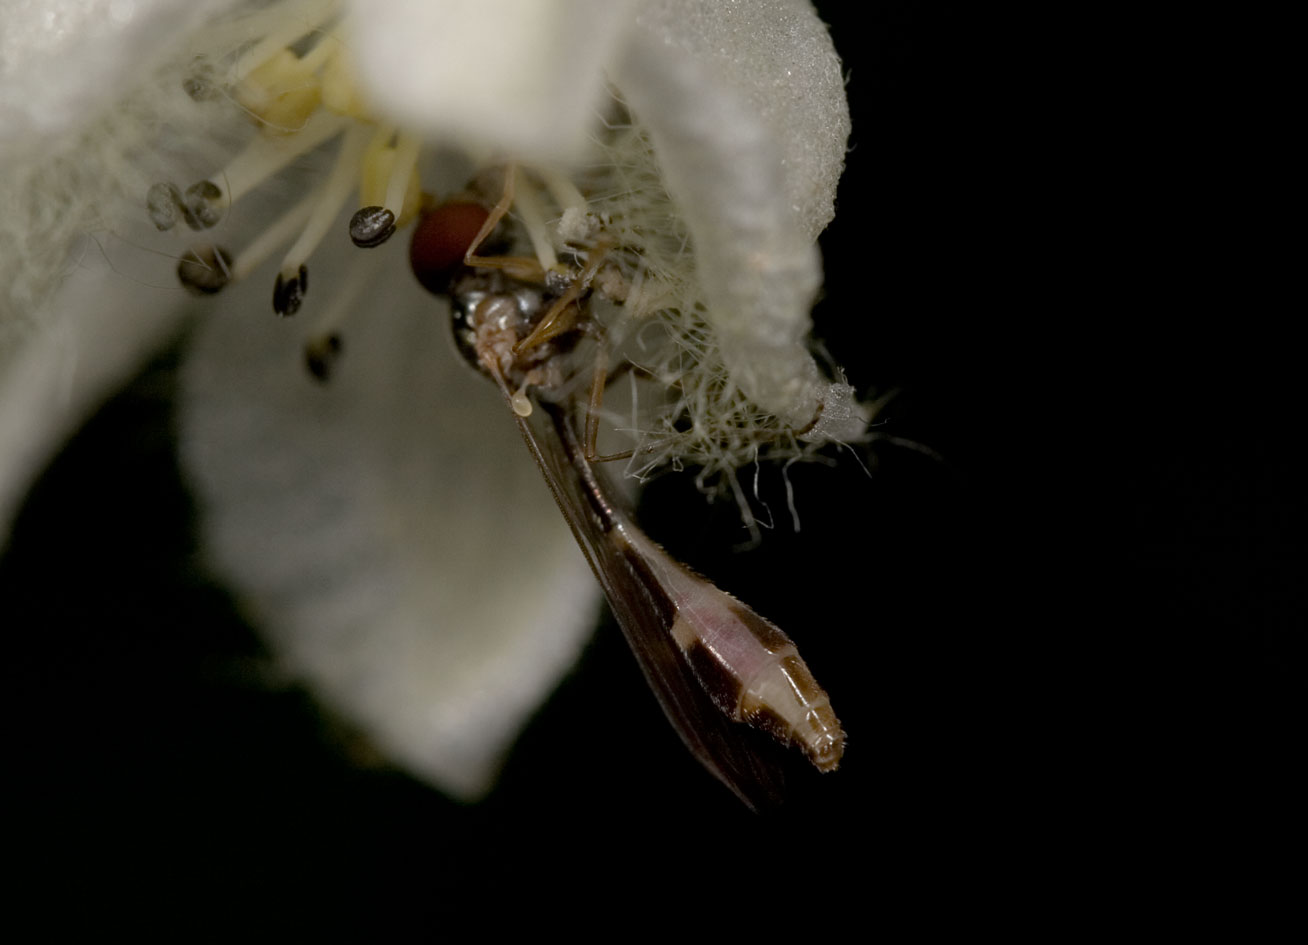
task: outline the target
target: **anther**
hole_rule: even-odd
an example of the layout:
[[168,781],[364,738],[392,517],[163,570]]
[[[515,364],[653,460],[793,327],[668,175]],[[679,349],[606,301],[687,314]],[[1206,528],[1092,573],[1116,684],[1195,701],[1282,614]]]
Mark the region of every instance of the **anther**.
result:
[[416,166],[420,144],[416,138],[402,134],[396,135],[388,126],[381,126],[374,134],[360,161],[359,201],[363,208],[352,217],[350,228],[351,237],[357,246],[368,248],[377,246],[386,241],[399,226],[403,226],[418,213],[421,203],[421,191]]
[[223,192],[213,181],[205,180],[197,183],[188,188],[180,208],[189,227],[195,230],[212,228],[221,220],[225,209],[222,204]]
[[300,265],[297,273],[293,273],[288,277],[282,273],[277,274],[273,296],[273,307],[276,313],[283,316],[290,316],[295,314],[301,306],[304,296],[307,291],[307,269],[305,265]]
[[342,45],[335,55],[328,59],[321,73],[322,105],[335,113],[365,120],[369,119],[369,107],[358,87],[352,59],[347,49]]
[[213,100],[219,96],[220,90],[215,79],[215,69],[209,60],[203,56],[197,56],[191,63],[191,72],[183,79],[182,86],[187,95],[193,100],[199,102]]
[[321,87],[315,71],[327,53],[326,44],[320,44],[321,52],[303,59],[287,48],[280,49],[274,56],[251,71],[235,90],[235,98],[260,124],[263,131],[274,134],[292,134],[300,130],[321,103]]
[[148,189],[146,205],[149,217],[159,231],[166,231],[175,226],[179,217],[185,216],[186,212],[179,189],[170,182],[157,182]]
[[184,200],[188,224],[197,230],[212,227],[221,219],[227,208],[253,189],[279,172],[298,157],[316,148],[341,132],[349,123],[349,119],[319,112],[308,120],[300,132],[290,136],[274,138],[259,134],[219,173],[188,188]]
[[340,356],[343,346],[342,338],[334,332],[323,336],[311,339],[305,345],[305,363],[310,375],[323,384],[329,380],[334,367]]
[[358,124],[344,133],[329,179],[315,194],[313,209],[303,229],[284,257],[280,270],[284,275],[293,273],[298,269],[303,272],[303,265],[326,235],[352,191],[360,155],[367,140],[368,132],[364,126]]
[[208,246],[188,251],[180,260],[177,269],[178,278],[183,287],[195,295],[210,295],[218,293],[227,285],[231,278],[232,260],[230,255],[220,247]]
[[394,213],[384,207],[376,206],[363,207],[352,216],[349,226],[349,233],[352,241],[361,248],[372,248],[385,243],[396,230],[396,221]]

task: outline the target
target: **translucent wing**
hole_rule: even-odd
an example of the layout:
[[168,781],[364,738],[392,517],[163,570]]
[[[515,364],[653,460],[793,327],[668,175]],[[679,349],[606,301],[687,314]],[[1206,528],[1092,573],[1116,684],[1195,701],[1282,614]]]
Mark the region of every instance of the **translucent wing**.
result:
[[613,534],[618,524],[633,528],[611,505],[583,454],[564,408],[557,405],[543,404],[530,418],[517,418],[522,435],[541,469],[565,517],[599,581],[632,650],[671,724],[695,757],[754,811],[776,808],[784,798],[784,749],[765,734],[728,719],[708,694],[676,644],[671,630],[677,612],[666,591]]

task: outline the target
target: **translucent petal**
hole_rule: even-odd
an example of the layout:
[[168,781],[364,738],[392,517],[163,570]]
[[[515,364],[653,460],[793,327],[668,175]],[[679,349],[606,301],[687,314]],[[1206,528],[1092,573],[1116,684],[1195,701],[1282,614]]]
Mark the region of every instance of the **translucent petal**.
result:
[[[325,387],[312,380],[302,366],[304,330],[267,313],[266,284],[257,278],[256,300],[214,314],[196,339],[183,372],[183,458],[201,500],[205,537],[213,563],[273,642],[287,665],[326,705],[363,730],[386,755],[452,793],[473,798],[489,786],[503,754],[525,719],[577,658],[593,619],[597,593],[592,577],[495,389],[461,363],[449,337],[448,310],[406,278],[381,280],[360,293],[346,330],[339,368]],[[319,300],[359,288],[348,284],[313,286]],[[387,273],[399,275],[405,261],[392,257]],[[403,245],[368,252],[403,256]],[[329,260],[318,272],[336,272]]]
[[[756,403],[802,428],[829,402],[849,406],[849,388],[824,381],[802,343],[810,327],[809,312],[821,278],[815,237],[829,220],[850,124],[838,60],[825,29],[808,3],[797,0],[764,0],[749,4],[701,4],[683,0],[651,0],[642,5],[633,40],[613,66],[616,82],[638,118],[650,129],[670,191],[684,215],[695,244],[700,278],[731,375]],[[843,435],[855,435],[862,422],[858,418],[840,428]]]

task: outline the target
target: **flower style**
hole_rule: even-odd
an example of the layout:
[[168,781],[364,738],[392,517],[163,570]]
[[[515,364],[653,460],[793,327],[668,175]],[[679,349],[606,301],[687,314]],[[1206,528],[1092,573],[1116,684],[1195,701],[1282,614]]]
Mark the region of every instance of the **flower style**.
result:
[[[641,366],[672,393],[638,432],[636,470],[687,460],[724,473],[770,446],[784,456],[861,434],[865,419],[848,386],[824,378],[803,345],[820,270],[814,240],[829,220],[849,126],[839,66],[824,28],[805,0],[758,0],[746,8],[672,0],[506,0],[482,2],[287,0],[254,6],[169,0],[2,0],[0,53],[0,262],[7,288],[0,330],[0,529],[40,467],[97,401],[185,324],[188,328],[179,407],[181,456],[197,495],[213,569],[232,587],[293,672],[396,761],[445,790],[469,798],[484,792],[519,725],[578,654],[594,608],[594,584],[494,393],[452,361],[435,303],[405,273],[401,238],[359,250],[330,227],[362,174],[358,207],[390,213],[383,239],[415,213],[423,189],[455,194],[480,167],[519,166],[514,211],[545,270],[571,245],[605,245],[613,296],[625,301],[628,322],[605,325],[653,351]],[[269,258],[285,248],[272,295],[283,320],[268,314]],[[228,227],[242,248],[226,256],[204,240]],[[336,163],[317,176],[304,171],[334,141]],[[307,345],[312,369],[332,380],[318,385],[302,368]],[[79,234],[108,231],[88,252]],[[260,131],[238,131],[251,114]]]

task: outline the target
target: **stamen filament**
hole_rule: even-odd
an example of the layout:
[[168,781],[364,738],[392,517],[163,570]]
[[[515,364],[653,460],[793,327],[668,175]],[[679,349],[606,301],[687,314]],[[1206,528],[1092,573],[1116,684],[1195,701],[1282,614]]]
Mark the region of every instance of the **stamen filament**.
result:
[[296,9],[297,16],[288,20],[284,11],[280,11],[275,21],[279,25],[266,34],[252,47],[239,57],[231,68],[229,82],[235,84],[246,78],[249,74],[306,35],[318,29],[338,13],[338,0],[310,0]]
[[231,268],[232,280],[239,281],[245,279],[273,254],[278,248],[292,239],[305,225],[319,199],[318,193],[311,193],[295,205],[264,231],[238,255]]
[[398,222],[401,217],[411,177],[416,167],[420,146],[419,140],[413,136],[400,133],[397,137],[394,157],[383,206],[394,214]]
[[535,189],[518,167],[514,165],[511,172],[515,175],[515,194],[514,203],[536,257],[543,271],[550,272],[557,264],[557,257],[544,220],[544,216]]
[[328,304],[313,322],[304,344],[304,363],[312,377],[322,383],[328,382],[343,352],[344,346],[341,330],[352,314],[370,309],[367,304],[358,304],[364,293],[372,291],[382,270],[393,261],[383,252],[365,254],[366,259],[361,265],[362,271],[354,272],[339,292],[333,294]]
[[291,162],[341,132],[351,121],[347,118],[320,111],[313,115],[298,133],[283,137],[256,136],[251,142],[222,172],[189,188],[186,195],[187,205],[205,229],[215,225],[230,205],[284,168]]
[[420,205],[420,186],[416,172],[420,143],[415,137],[395,133],[393,126],[383,124],[375,133],[360,162],[359,199],[361,206],[351,219],[349,231],[353,242],[361,248],[374,248],[386,242],[399,226],[405,225],[418,212]]
[[[395,136],[395,126],[384,122],[376,125],[375,130],[369,142],[362,161],[362,173],[367,174],[370,168],[374,167],[381,155],[389,146]],[[368,196],[364,193],[368,188],[369,181],[363,180],[361,184],[361,199],[368,200]]]
[[537,168],[537,173],[540,177],[561,211],[572,209],[585,213],[589,205],[586,199],[575,185],[568,177],[552,167]]
[[339,151],[328,180],[314,197],[315,204],[302,232],[288,251],[280,268],[280,273],[286,277],[297,272],[317,247],[354,189],[359,158],[367,142],[370,130],[364,125],[356,124],[343,135]]
[[376,253],[362,254],[365,258],[350,270],[350,276],[338,292],[333,293],[329,302],[320,310],[316,309],[309,333],[310,339],[326,336],[339,331],[352,315],[372,308],[367,303],[357,304],[365,292],[371,292],[385,269],[395,263],[385,250]]
[[342,44],[337,37],[329,33],[324,33],[314,47],[306,52],[299,60],[299,66],[304,70],[311,73],[316,73],[326,65],[328,61],[340,51]]

